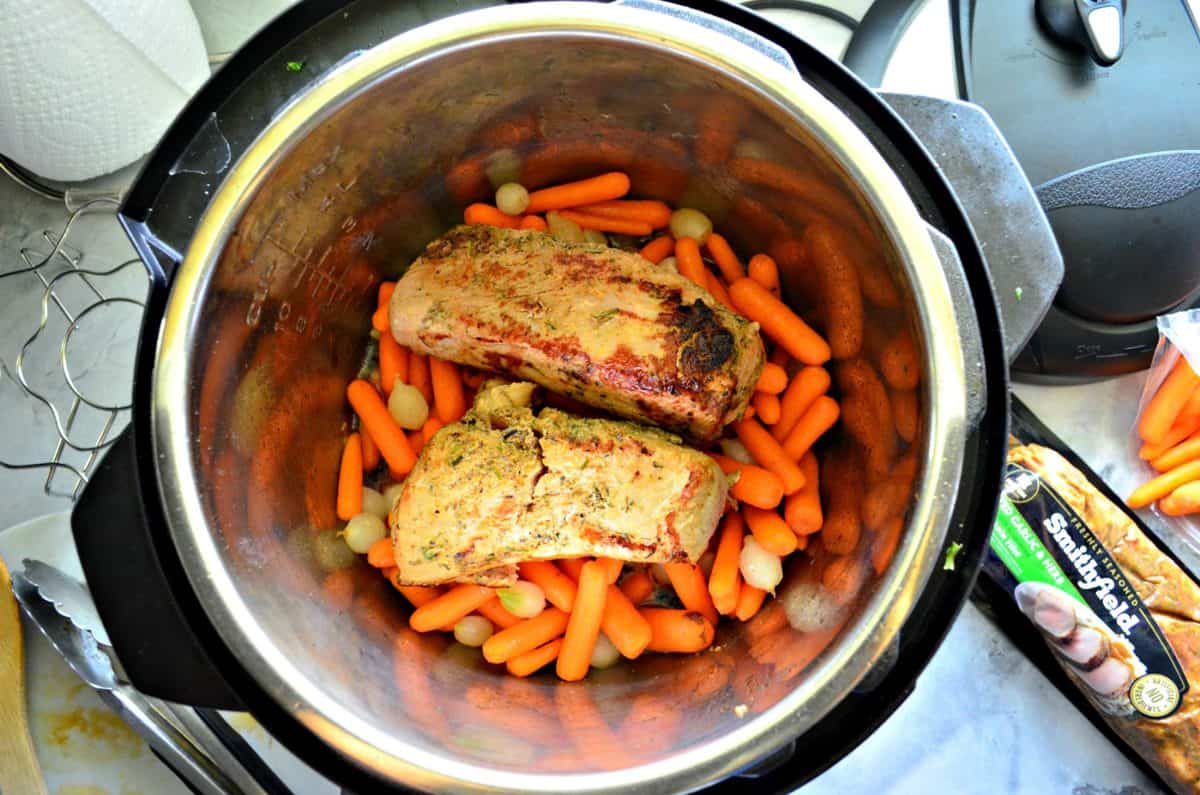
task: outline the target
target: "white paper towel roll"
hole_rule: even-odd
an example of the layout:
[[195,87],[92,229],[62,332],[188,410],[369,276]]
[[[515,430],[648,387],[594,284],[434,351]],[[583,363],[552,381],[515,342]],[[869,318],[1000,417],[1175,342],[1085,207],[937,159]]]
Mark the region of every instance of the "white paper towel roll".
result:
[[235,51],[252,35],[285,9],[294,4],[297,0],[192,0],[191,5],[200,25],[208,51],[215,54]]
[[207,56],[197,20],[186,0],[0,0],[0,151],[40,176],[63,181],[83,180],[113,171],[136,160],[155,144],[178,111],[209,75]]

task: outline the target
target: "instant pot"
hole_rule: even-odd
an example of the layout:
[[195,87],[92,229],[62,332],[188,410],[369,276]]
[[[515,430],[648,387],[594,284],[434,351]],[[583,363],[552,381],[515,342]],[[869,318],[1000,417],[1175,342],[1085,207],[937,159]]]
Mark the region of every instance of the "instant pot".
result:
[[[247,710],[302,759],[351,790],[564,791],[683,791],[754,786],[789,791],[831,765],[877,727],[909,693],[969,594],[987,543],[1007,444],[1007,365],[1038,324],[1061,278],[1062,262],[1032,191],[987,115],[971,104],[875,93],[837,64],[750,11],[718,2],[527,3],[476,9],[453,3],[361,2],[305,3],[282,15],[222,67],[173,124],[125,199],[120,219],[151,274],[129,429],[99,467],[74,510],[74,531],[90,587],[130,681],[149,694],[184,703]],[[863,256],[884,264],[899,298],[866,305],[867,340],[908,326],[918,341],[922,366],[917,479],[896,555],[863,588],[836,633],[815,632],[796,609],[721,628],[718,647],[700,656],[649,655],[568,685],[546,675],[517,681],[485,665],[476,651],[407,629],[405,602],[362,563],[351,603],[333,602],[320,590],[324,572],[347,562],[321,543],[338,529],[333,509],[338,454],[351,422],[343,391],[364,357],[376,289],[501,181],[516,177],[532,187],[613,169],[629,172],[635,194],[705,209],[741,252],[777,251],[787,300],[821,315],[805,253],[795,245],[806,223],[825,212],[851,232]],[[736,133],[720,153],[699,145],[707,118]],[[737,158],[768,162],[791,179],[750,180]],[[781,588],[785,599],[811,585],[811,568],[798,563]]]

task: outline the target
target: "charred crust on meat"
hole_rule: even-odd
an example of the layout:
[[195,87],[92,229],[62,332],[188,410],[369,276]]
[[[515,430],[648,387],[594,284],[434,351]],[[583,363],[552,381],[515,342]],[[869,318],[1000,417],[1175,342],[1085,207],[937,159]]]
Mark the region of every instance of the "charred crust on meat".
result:
[[[699,299],[689,304],[678,304],[670,323],[678,330],[681,340],[679,358],[680,368],[685,375],[692,377],[702,377],[719,369],[733,357],[735,350],[735,340],[733,335],[721,322],[710,306]],[[678,303],[678,296],[672,303]]]

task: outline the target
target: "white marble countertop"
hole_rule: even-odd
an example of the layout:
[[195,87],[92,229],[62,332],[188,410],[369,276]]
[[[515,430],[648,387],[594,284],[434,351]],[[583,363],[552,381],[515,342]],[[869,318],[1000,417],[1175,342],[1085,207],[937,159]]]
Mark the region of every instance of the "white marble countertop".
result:
[[[1157,791],[972,605],[968,605],[906,703],[865,743],[801,792],[812,795],[875,791],[895,795],[950,791],[958,793],[1132,793]],[[1132,376],[1100,383],[1068,387],[1017,386],[1016,392],[1120,493],[1126,489],[1134,475],[1127,441],[1142,377]],[[78,723],[63,727],[54,768],[46,770],[53,791],[61,795],[103,795],[109,792],[185,792],[136,741],[101,721],[93,732],[115,731],[112,737],[84,737]],[[888,89],[953,95],[947,9],[943,0],[930,0],[909,31],[884,82]],[[4,179],[0,183],[0,273],[14,267],[17,251],[63,215],[52,203],[29,201]],[[0,456],[24,461],[39,455],[38,442],[51,432],[45,413],[18,403],[12,383],[0,381],[0,397],[8,414],[0,423]],[[0,528],[69,507],[69,500],[42,494],[43,472],[4,472],[0,477]],[[27,318],[41,292],[35,283],[22,292],[13,280],[0,283],[0,357],[10,365],[28,330],[15,324],[18,314]],[[775,16],[836,58],[844,46],[848,35],[834,23],[788,12]],[[93,219],[73,241],[82,247],[122,255],[124,241],[110,218]],[[329,793],[337,790],[290,759],[285,778],[299,793]],[[89,771],[109,739],[121,757],[120,771],[102,781],[89,779]],[[274,742],[252,727],[248,732],[270,759],[285,759]],[[825,0],[860,17],[870,0]],[[67,701],[83,710],[103,709],[78,688]],[[59,660],[37,653],[41,664],[59,666],[56,676],[66,671]],[[55,705],[67,697],[58,692]]]

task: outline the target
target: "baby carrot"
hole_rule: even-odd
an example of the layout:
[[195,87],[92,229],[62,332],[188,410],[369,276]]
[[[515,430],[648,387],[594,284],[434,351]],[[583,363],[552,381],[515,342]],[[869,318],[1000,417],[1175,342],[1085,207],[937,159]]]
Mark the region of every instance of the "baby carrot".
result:
[[643,246],[639,253],[642,257],[656,264],[660,263],[665,258],[672,255],[675,243],[673,238],[669,235],[663,235]]
[[914,450],[910,450],[897,463],[887,477],[873,483],[862,500],[861,515],[863,524],[873,531],[877,531],[883,527],[887,520],[894,516],[901,515],[912,498],[912,488],[918,464]]
[[1195,390],[1200,385],[1200,381],[1182,354],[1177,363],[1143,411],[1138,426],[1139,434],[1145,442],[1160,443],[1169,431],[1176,418]]
[[749,261],[747,270],[748,276],[768,291],[772,293],[778,293],[780,286],[778,267],[774,259],[768,255],[760,253],[753,256]]
[[797,549],[797,536],[780,516],[774,510],[764,510],[747,505],[742,507],[742,514],[754,538],[765,551],[781,557],[791,554]]
[[477,608],[478,613],[493,623],[497,628],[501,630],[509,628],[521,622],[520,618],[507,611],[498,599],[486,603]]
[[725,95],[706,98],[701,106],[696,111],[696,133],[693,143],[693,152],[696,162],[705,166],[723,166],[731,157],[739,138],[739,132],[747,117],[746,108],[740,101]]
[[1181,443],[1172,447],[1162,455],[1152,460],[1151,464],[1156,471],[1164,472],[1196,459],[1200,458],[1200,436],[1192,436]]
[[765,599],[766,591],[742,582],[734,615],[741,621],[748,621],[757,614]]
[[800,459],[800,467],[805,476],[805,484],[802,489],[786,498],[784,513],[785,520],[791,529],[798,535],[809,535],[821,529],[823,518],[819,492],[819,466],[815,455],[810,450]]
[[582,571],[583,564],[588,560],[585,558],[566,558],[557,560],[557,565],[564,573],[568,577],[577,584]]
[[592,215],[634,221],[647,224],[654,229],[660,229],[668,226],[672,213],[672,208],[663,202],[655,200],[625,200],[604,201],[582,206],[578,210]]
[[396,287],[396,282],[392,281],[380,282],[377,293],[377,306],[387,306]]
[[781,366],[768,362],[765,363],[755,386],[755,391],[778,395],[784,392],[788,385],[787,371]]
[[444,426],[441,420],[435,416],[431,416],[427,418],[420,431],[423,446],[431,440],[434,434]]
[[783,484],[785,495],[797,492],[805,485],[805,476],[795,460],[788,455],[778,441],[755,419],[738,421],[733,427],[739,439],[759,465],[778,476]]
[[840,412],[837,402],[826,395],[820,395],[794,426],[782,443],[783,448],[790,458],[797,460],[828,430],[836,423]]
[[786,369],[791,360],[790,354],[781,346],[775,346],[768,358],[768,361]]
[[[419,456],[425,444],[425,440],[420,430],[414,430],[405,435],[415,456]],[[399,479],[404,476],[388,470],[394,479]]]
[[769,509],[776,507],[783,498],[784,486],[779,476],[765,469],[756,466],[744,464],[719,454],[709,453],[727,475],[738,473],[737,480],[730,489],[730,493],[740,501],[760,508]]
[[829,360],[831,354],[829,345],[814,330],[789,308],[754,280],[743,277],[730,285],[730,295],[736,307],[749,318],[757,322],[765,333],[788,351],[795,358],[805,364],[819,365]]
[[393,578],[388,578],[392,580],[394,586],[414,607],[419,608],[437,599],[442,593],[440,589],[435,587],[397,585]]
[[755,409],[755,415],[764,425],[773,426],[778,422],[781,415],[781,403],[778,395],[755,391],[752,397],[752,404]]
[[727,290],[720,277],[706,269],[705,274],[705,287],[712,296],[727,309],[735,314],[739,314],[730,297]]
[[554,661],[559,655],[563,642],[560,638],[524,654],[512,658],[507,661],[506,666],[509,673],[518,677],[527,677]]
[[702,287],[706,285],[706,269],[700,254],[696,240],[690,237],[683,237],[675,241],[675,256],[680,274]]
[[776,440],[783,440],[791,431],[799,420],[817,398],[827,392],[831,384],[831,378],[827,370],[821,367],[809,366],[799,371],[792,379],[781,398],[781,412],[779,421],[771,431]]
[[876,574],[881,574],[885,571],[897,548],[904,525],[902,517],[896,517],[888,523],[878,534],[872,547],[871,555],[872,567]]
[[857,358],[842,363],[835,374],[842,394],[840,409],[842,425],[849,435],[861,444],[867,455],[868,474],[874,476],[885,473],[891,468],[895,455],[897,443],[887,391],[874,367],[865,359]]
[[1126,501],[1130,508],[1141,508],[1165,496],[1186,483],[1200,479],[1200,460],[1193,460],[1168,471],[1150,480],[1135,490]]
[[606,581],[610,584],[615,583],[619,577],[623,567],[624,563],[623,561],[611,558],[596,558],[596,560],[602,567],[605,573]]
[[645,608],[640,612],[651,626],[652,638],[648,647],[649,651],[672,653],[694,653],[709,647],[712,643],[715,632],[714,626],[700,613],[692,611],[662,608]]
[[485,158],[482,153],[462,159],[450,166],[445,175],[446,189],[460,204],[483,195],[488,191],[489,185],[485,170]]
[[379,466],[381,459],[380,453],[378,448],[370,434],[364,426],[359,432],[361,441],[363,468],[364,473],[373,471]]
[[1182,425],[1177,422],[1168,432],[1161,442],[1155,443],[1143,443],[1138,454],[1142,460],[1151,461],[1162,456],[1169,450],[1189,438],[1197,429],[1197,425]]
[[519,573],[522,578],[539,586],[545,594],[547,601],[564,612],[570,612],[574,604],[576,589],[576,583],[550,561],[528,561],[518,564]]
[[735,157],[728,164],[729,172],[737,179],[751,184],[765,186],[789,194],[798,207],[823,211],[848,226],[854,221],[861,221],[861,217],[855,206],[835,184],[816,174],[804,172],[766,159],[751,157]]
[[396,379],[407,383],[408,375],[409,353],[407,349],[403,347],[389,334],[381,334],[379,342],[379,362],[381,386],[385,396],[390,396]]
[[889,398],[891,405],[894,426],[898,435],[905,443],[912,443],[917,433],[919,425],[919,408],[915,390],[889,390]]
[[835,359],[847,359],[856,356],[863,346],[863,293],[858,282],[858,271],[845,243],[846,232],[827,223],[812,223],[804,232],[804,242],[808,244],[812,263],[820,275],[822,309],[826,317],[829,345]]
[[[415,463],[416,457],[403,431],[389,413],[386,406],[376,390],[370,383],[361,379],[355,379],[347,388],[347,396],[353,408],[379,448],[382,456],[387,462],[390,470],[401,475],[407,475]],[[361,457],[358,465],[361,470]]]
[[599,176],[537,190],[530,193],[527,213],[539,213],[551,210],[560,210],[620,198],[629,193],[630,181],[626,174],[619,172],[610,172]]
[[491,205],[480,203],[468,205],[464,212],[464,223],[472,225],[479,224],[514,229],[518,228],[520,224],[520,217],[508,215]]
[[425,399],[427,404],[433,404],[434,398],[431,381],[429,360],[428,356],[413,351],[410,356],[409,367],[409,383],[421,393]]
[[1172,428],[1179,427],[1186,427],[1195,428],[1200,427],[1200,387],[1192,392],[1192,394],[1181,410]]
[[340,519],[347,521],[362,512],[363,496],[363,473],[361,437],[358,433],[351,433],[345,443],[340,466],[337,495],[337,514]]
[[635,659],[646,649],[651,639],[651,629],[634,604],[616,585],[608,585],[600,628],[622,655],[628,659]]
[[773,634],[788,626],[789,622],[786,611],[782,603],[778,601],[774,601],[763,610],[756,620],[744,629],[743,636],[749,644],[754,645],[754,642]]
[[715,233],[711,233],[705,247],[716,263],[724,279],[731,283],[746,276],[742,266],[736,255],[724,237]]
[[386,303],[381,303],[372,315],[372,327],[382,335],[390,333],[389,310],[389,305]]
[[920,380],[920,370],[915,343],[910,332],[902,329],[884,347],[880,354],[879,366],[884,379],[891,388],[901,390],[915,389]]
[[383,569],[395,567],[394,548],[391,538],[385,536],[374,543],[369,549],[367,555],[367,561],[372,567]]
[[638,237],[648,235],[653,231],[651,225],[639,221],[593,214],[577,210],[562,210],[558,213],[564,218],[572,221],[582,228],[627,235]]
[[466,411],[462,380],[457,365],[431,356],[429,363],[434,403],[438,419],[445,424],[456,422]]
[[673,589],[686,609],[700,613],[715,626],[718,620],[718,614],[710,596],[702,571],[697,565],[689,563],[667,563],[665,567]]
[[730,615],[736,610],[741,587],[740,556],[745,527],[741,516],[736,512],[731,512],[724,517],[720,526],[718,544],[712,569],[708,582],[708,590],[715,608],[721,615]]
[[568,614],[556,608],[548,607],[536,616],[520,622],[491,636],[483,645],[482,649],[484,658],[490,663],[502,663],[532,650],[562,635],[568,624]]
[[842,359],[856,356],[862,348],[864,329],[864,316],[862,296],[855,264],[843,240],[848,234],[829,223],[812,223],[805,231],[804,237],[814,264],[821,275],[822,308],[827,320],[828,345],[834,358]]
[[481,606],[496,597],[494,589],[472,584],[460,584],[426,604],[418,607],[410,617],[409,624],[412,629],[418,632],[429,632],[454,623],[473,612]]
[[608,587],[604,568],[594,560],[583,564],[580,575],[574,608],[571,612],[564,636],[564,642],[559,654],[556,666],[557,675],[565,681],[579,681],[587,675],[595,645],[601,628]]
[[524,215],[521,220],[518,228],[523,230],[546,231],[548,228],[548,224],[541,216],[535,215]]
[[1181,486],[1160,500],[1158,506],[1163,513],[1169,516],[1180,516],[1200,512],[1200,482],[1191,482]]
[[636,606],[647,599],[655,591],[655,585],[652,579],[645,572],[637,571],[626,576],[620,585],[620,589],[629,601]]
[[845,446],[830,451],[821,462],[822,471],[821,484],[824,517],[821,534],[824,550],[834,554],[848,554],[856,549],[862,533],[861,505],[864,501],[862,472],[863,466],[857,446]]
[[832,558],[827,562],[822,574],[822,585],[832,598],[834,602],[840,605],[849,604],[859,592],[866,579],[866,569],[861,560],[856,557],[848,555],[840,555]]

